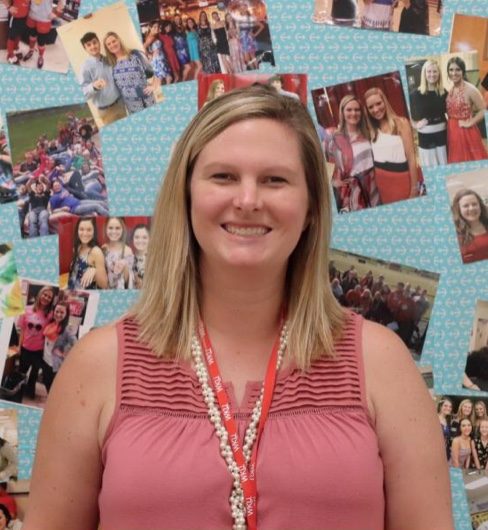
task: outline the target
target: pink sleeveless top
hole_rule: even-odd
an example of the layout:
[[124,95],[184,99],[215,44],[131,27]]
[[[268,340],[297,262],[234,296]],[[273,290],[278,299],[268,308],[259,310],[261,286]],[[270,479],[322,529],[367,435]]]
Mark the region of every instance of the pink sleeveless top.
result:
[[[361,349],[361,317],[350,313],[342,339],[336,344],[337,358],[320,358],[306,373],[291,367],[279,372],[269,416],[260,442],[257,462],[258,530],[314,530],[323,529],[346,530],[383,530],[384,526],[383,468],[376,435],[367,410]],[[102,451],[103,475],[99,504],[101,530],[230,530],[233,524],[229,507],[232,479],[219,450],[219,442],[208,418],[199,383],[190,365],[158,360],[149,348],[137,341],[137,327],[133,320],[126,319],[118,322],[119,355],[116,410],[108,428]],[[240,408],[235,401],[232,384],[226,386],[242,437],[261,387],[261,382],[248,382],[244,402]]]

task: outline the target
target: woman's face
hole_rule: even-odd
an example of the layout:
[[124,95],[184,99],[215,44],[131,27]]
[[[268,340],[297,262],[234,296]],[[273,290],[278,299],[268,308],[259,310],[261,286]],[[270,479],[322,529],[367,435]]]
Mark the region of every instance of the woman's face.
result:
[[105,45],[109,52],[110,52],[115,55],[117,55],[121,50],[121,43],[119,38],[115,36],[111,35],[105,39]]
[[481,435],[484,435],[482,436],[487,437],[488,435],[488,420],[487,422],[486,420],[481,422],[479,428]]
[[115,218],[109,220],[106,226],[106,235],[110,242],[118,242],[121,240],[123,233],[123,227],[119,220]]
[[65,306],[59,305],[58,304],[55,308],[54,313],[54,317],[55,321],[59,323],[63,321],[67,314],[67,310]]
[[471,402],[466,402],[462,404],[461,412],[464,416],[468,416],[471,415],[473,408],[473,406]]
[[208,18],[206,14],[206,12],[202,11],[199,16],[199,23],[202,24],[206,25],[208,22]]
[[366,100],[366,106],[369,113],[371,117],[372,117],[378,121],[382,120],[385,116],[386,112],[386,107],[383,98],[378,94],[374,94],[369,96]]
[[175,25],[180,26],[182,24],[182,20],[180,15],[175,15],[173,20],[174,20]]
[[358,101],[352,100],[346,104],[343,109],[343,117],[346,124],[352,126],[356,126],[360,123],[361,117],[361,107]]
[[425,72],[427,83],[431,85],[435,85],[438,83],[440,75],[439,69],[437,65],[433,64],[429,64],[426,68]]
[[477,196],[473,194],[462,196],[458,203],[461,217],[467,222],[470,223],[478,221],[480,217],[481,213],[481,207]]
[[455,84],[459,83],[463,78],[463,72],[461,68],[455,63],[454,62],[449,65],[448,70],[448,76],[451,81]]
[[217,97],[222,96],[225,92],[225,87],[223,82],[220,82],[216,84],[214,95]]
[[133,241],[134,247],[138,252],[142,253],[146,252],[148,247],[149,241],[149,235],[148,231],[144,228],[139,228],[134,232],[133,237]]
[[477,418],[481,418],[485,416],[486,412],[486,410],[483,404],[481,403],[479,403],[475,405],[475,414]]
[[153,35],[157,35],[159,32],[159,24],[157,23],[155,23],[150,26],[150,34]]
[[298,138],[289,127],[271,119],[249,119],[231,125],[207,144],[198,156],[191,178],[190,188],[191,200],[191,221],[194,234],[201,249],[201,266],[210,265],[217,271],[227,268],[278,272],[284,269],[306,226],[309,202],[308,191]]
[[465,436],[469,436],[471,434],[472,428],[471,422],[468,420],[463,420],[460,425],[461,434]]
[[189,18],[187,22],[187,26],[190,31],[193,31],[195,28],[195,21],[191,18]]
[[94,228],[92,222],[88,220],[80,221],[78,228],[78,238],[82,244],[89,244],[93,240],[94,234]]
[[451,414],[452,410],[452,403],[448,401],[444,401],[442,405],[440,410],[442,414],[447,415]]
[[50,289],[44,289],[40,295],[39,301],[41,306],[45,307],[50,305],[54,297],[54,292]]

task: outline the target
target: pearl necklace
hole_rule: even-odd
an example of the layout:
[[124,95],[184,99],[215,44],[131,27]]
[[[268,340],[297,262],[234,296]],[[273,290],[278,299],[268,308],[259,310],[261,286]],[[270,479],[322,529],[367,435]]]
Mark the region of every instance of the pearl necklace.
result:
[[[199,337],[195,333],[192,338],[192,344],[191,349],[194,362],[194,368],[202,389],[203,398],[207,406],[209,419],[214,426],[216,434],[220,441],[220,452],[233,478],[233,487],[231,496],[229,500],[231,509],[231,513],[234,521],[233,530],[246,530],[246,512],[244,502],[244,494],[241,486],[239,470],[234,458],[230,444],[227,430],[223,424],[219,408],[216,404],[216,398],[212,387],[209,383],[209,374],[204,359]],[[243,451],[247,466],[251,460],[252,449],[257,436],[257,429],[261,415],[264,392],[264,382],[251,414],[251,420],[245,432]],[[277,355],[276,369],[279,370],[282,363],[287,344],[288,332],[286,322],[280,331],[280,343]]]

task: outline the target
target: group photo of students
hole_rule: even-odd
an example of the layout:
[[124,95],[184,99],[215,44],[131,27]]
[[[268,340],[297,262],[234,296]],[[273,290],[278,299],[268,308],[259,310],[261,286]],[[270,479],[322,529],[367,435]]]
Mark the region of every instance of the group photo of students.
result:
[[3,319],[0,334],[8,343],[1,344],[2,352],[6,350],[0,389],[0,398],[8,401],[42,407],[45,402],[53,381],[71,349],[82,335],[93,326],[98,302],[98,294],[77,290],[60,289],[56,285],[26,280],[22,280],[22,295],[25,302],[25,312],[16,318]]
[[419,271],[408,267],[333,249],[330,253],[329,277],[333,294],[343,307],[347,307],[367,319],[383,325],[396,332],[410,351],[416,360],[420,358],[426,335],[440,275],[426,271]]
[[332,188],[338,212],[345,213],[366,209],[418,197],[426,193],[423,176],[418,164],[412,130],[399,71],[312,90],[312,96],[324,152],[328,162]]
[[315,0],[313,21],[317,23],[328,23],[333,25],[354,27],[371,30],[390,31],[422,35],[439,35],[442,17],[442,0],[319,0]]
[[106,217],[72,216],[63,220],[59,228],[59,256],[60,286],[66,286],[70,289],[104,289],[117,290],[138,289],[142,287],[146,263],[146,259],[150,236],[150,217]]
[[478,51],[464,53],[446,54],[409,60],[406,65],[412,123],[417,139],[420,160],[423,167],[434,167],[452,163],[476,161],[488,158],[485,112],[486,104],[478,87],[480,79]]
[[108,199],[98,131],[87,106],[83,105],[61,107],[7,114],[7,118],[12,146],[13,174],[17,192],[17,200],[21,237],[32,238],[56,233],[60,219],[71,214],[80,215],[108,215]]
[[137,2],[145,51],[161,84],[167,84],[196,79],[200,73],[237,73],[258,69],[262,61],[274,66],[274,59],[267,17],[267,7],[264,0],[256,0],[252,2],[241,0],[211,0],[199,6],[188,0],[181,1],[171,0],[162,1],[151,0]]

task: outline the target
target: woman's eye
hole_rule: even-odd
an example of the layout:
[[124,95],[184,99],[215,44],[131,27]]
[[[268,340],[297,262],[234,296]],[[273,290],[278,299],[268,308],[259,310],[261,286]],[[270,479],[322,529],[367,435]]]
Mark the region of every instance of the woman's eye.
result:
[[281,184],[287,182],[285,178],[284,177],[276,176],[270,176],[266,178],[266,181],[272,184]]
[[234,176],[228,173],[218,173],[213,175],[212,174],[212,179],[217,181],[224,182],[230,182],[234,180]]

